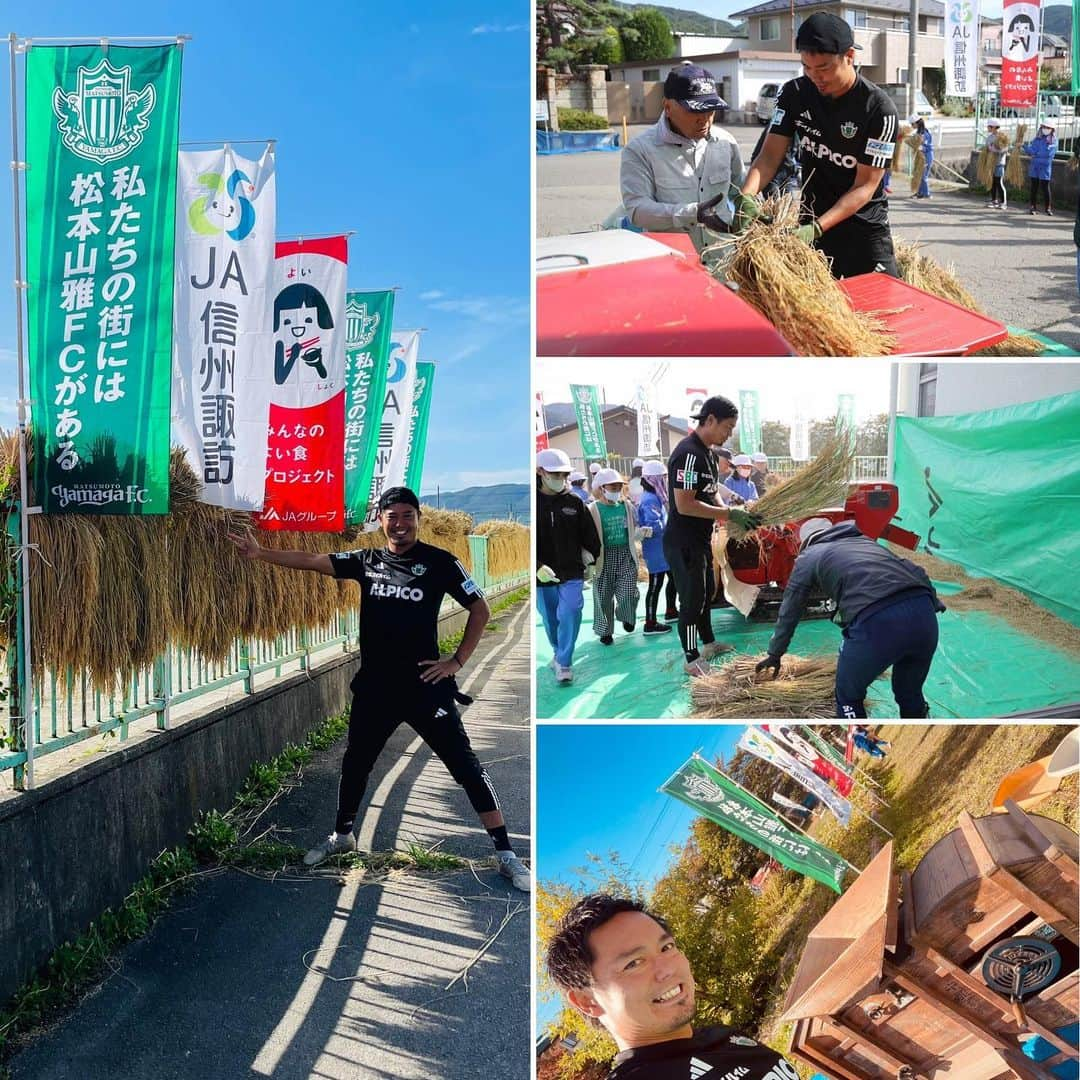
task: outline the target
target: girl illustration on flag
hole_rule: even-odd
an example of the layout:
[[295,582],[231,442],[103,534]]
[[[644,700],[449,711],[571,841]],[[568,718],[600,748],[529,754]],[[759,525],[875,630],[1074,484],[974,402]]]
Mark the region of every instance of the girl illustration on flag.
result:
[[328,378],[317,329],[332,330],[334,323],[328,304],[318,289],[303,283],[286,286],[276,297],[274,307],[274,333],[278,335],[275,345],[275,384],[285,384],[298,358],[316,370],[320,378]]

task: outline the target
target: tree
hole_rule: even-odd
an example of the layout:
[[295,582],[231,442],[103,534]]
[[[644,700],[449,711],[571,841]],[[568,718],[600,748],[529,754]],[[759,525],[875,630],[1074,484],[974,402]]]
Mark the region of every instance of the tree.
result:
[[858,455],[871,456],[885,456],[888,451],[889,416],[883,413],[866,420],[858,429],[856,445]]
[[536,9],[536,47],[538,60],[556,67],[559,71],[569,74],[573,63],[589,62],[597,43],[597,37],[612,28],[617,35],[619,27],[626,18],[626,13],[606,0],[539,0]]
[[608,26],[595,38],[591,51],[591,62],[608,66],[621,63],[624,58],[622,42],[618,32],[614,27]]
[[674,51],[674,43],[669,22],[660,11],[649,8],[642,8],[634,11],[622,27],[622,36],[624,53],[627,60],[659,60],[671,57]]
[[790,452],[790,429],[789,425],[776,421],[761,421],[762,451],[770,457],[788,457]]

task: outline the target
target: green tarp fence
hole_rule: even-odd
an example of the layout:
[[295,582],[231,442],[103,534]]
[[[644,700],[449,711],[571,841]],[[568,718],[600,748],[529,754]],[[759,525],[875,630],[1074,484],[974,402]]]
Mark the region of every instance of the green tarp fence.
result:
[[1024,592],[1037,603],[1074,625],[1080,625],[1080,591],[1076,586],[1080,552],[1080,393],[1070,393],[1032,402],[973,413],[933,418],[896,418],[894,481],[899,489],[900,512],[896,522],[922,536],[920,549],[959,565],[973,575],[990,577]]

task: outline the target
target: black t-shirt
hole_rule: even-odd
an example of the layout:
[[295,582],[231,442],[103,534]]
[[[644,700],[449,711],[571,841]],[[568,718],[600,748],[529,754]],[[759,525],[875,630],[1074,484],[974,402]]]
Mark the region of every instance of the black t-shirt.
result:
[[[793,139],[802,169],[804,209],[817,218],[828,210],[854,185],[858,164],[888,169],[894,152],[898,121],[896,108],[886,93],[860,75],[851,89],[837,100],[822,96],[807,77],[799,77],[785,83],[778,98],[771,126],[771,132]],[[872,199],[847,220],[875,227],[888,226],[887,200],[880,182]]]
[[387,549],[365,549],[329,555],[336,578],[355,580],[360,583],[362,597],[360,608],[360,644],[364,674],[390,669],[396,675],[413,674],[419,681],[418,661],[438,659],[438,616],[444,595],[449,594],[466,609],[482,598],[483,594],[459,560],[451,552],[422,542],[418,542],[403,555],[395,555]]
[[711,1027],[697,1033],[691,1038],[679,1039],[620,1052],[615,1058],[608,1080],[798,1080],[797,1070],[774,1050],[722,1027]]
[[712,505],[722,505],[717,494],[720,484],[715,457],[695,432],[683,439],[671,454],[668,464],[669,517],[665,533],[665,542],[679,545],[686,544],[709,547],[714,522],[710,519],[680,514],[677,509],[675,492],[680,489],[694,492],[699,501]]

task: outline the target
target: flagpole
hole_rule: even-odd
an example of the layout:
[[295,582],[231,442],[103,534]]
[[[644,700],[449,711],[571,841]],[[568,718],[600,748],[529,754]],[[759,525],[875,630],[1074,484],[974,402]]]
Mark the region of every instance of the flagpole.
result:
[[[727,773],[721,773],[726,779],[746,795],[762,805],[771,813],[776,813],[757,796],[745,789]],[[808,833],[797,825],[790,822],[784,822],[790,827],[796,830],[814,843],[820,845],[820,842],[816,840]],[[852,864],[843,856],[838,851],[837,854],[848,867],[857,873],[864,872]],[[695,751],[693,756],[703,761],[712,768],[712,764]]]
[[26,165],[19,157],[16,71],[17,35],[11,32],[9,40],[12,147],[12,189],[16,319],[18,386],[17,408],[20,488],[20,550],[23,633],[23,653],[20,674],[21,684],[21,707],[24,730],[24,749],[26,756],[24,787],[31,790],[34,786],[34,751],[31,626],[29,558],[29,491],[26,444],[27,430],[27,404],[24,370],[24,329],[23,312],[24,294],[29,284],[23,279],[21,233],[20,172],[25,171]]

